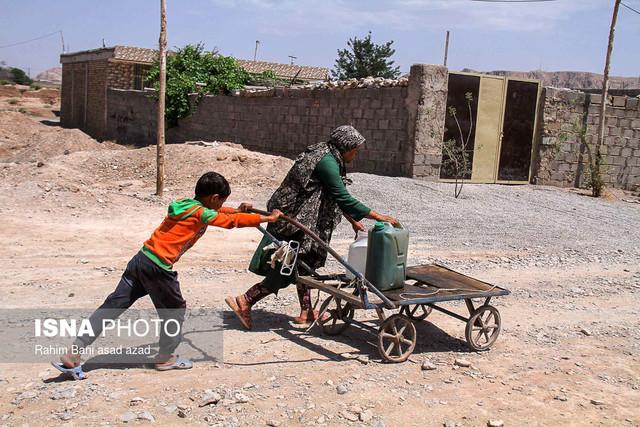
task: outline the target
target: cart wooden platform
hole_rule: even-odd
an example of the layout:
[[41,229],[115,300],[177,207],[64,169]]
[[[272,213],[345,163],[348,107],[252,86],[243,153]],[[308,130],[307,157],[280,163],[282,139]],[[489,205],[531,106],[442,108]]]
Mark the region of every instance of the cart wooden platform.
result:
[[[325,312],[328,318],[319,323],[326,335],[338,335],[352,325],[374,332],[378,339],[378,349],[382,358],[389,362],[403,362],[411,355],[416,346],[417,336],[414,322],[425,320],[434,309],[465,322],[465,338],[470,348],[476,351],[488,350],[496,342],[501,330],[501,318],[498,310],[489,304],[492,298],[510,294],[507,290],[467,276],[437,264],[431,264],[411,267],[407,268],[407,279],[403,288],[381,292],[365,280],[347,280],[346,275],[301,276],[297,278],[298,282],[329,295],[320,308],[321,317]],[[377,328],[354,319],[354,314],[356,309],[376,310],[380,324]],[[467,317],[444,308],[438,304],[455,300],[464,300],[469,313]],[[399,311],[388,316],[384,311]],[[482,300],[479,304],[473,300]]]

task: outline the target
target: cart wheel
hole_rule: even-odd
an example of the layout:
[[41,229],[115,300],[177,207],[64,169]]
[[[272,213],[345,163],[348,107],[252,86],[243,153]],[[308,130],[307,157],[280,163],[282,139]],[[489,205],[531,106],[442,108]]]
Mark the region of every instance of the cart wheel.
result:
[[400,314],[394,314],[382,322],[378,335],[378,349],[381,356],[385,361],[397,363],[405,361],[411,355],[415,348],[417,339],[415,327],[413,323],[407,316]]
[[323,333],[332,336],[341,334],[345,330],[347,329],[354,315],[354,307],[349,303],[345,303],[340,299],[334,297],[330,297],[324,301],[320,308],[319,313],[327,313],[328,317],[325,321],[318,320],[318,323],[322,328]]
[[483,305],[474,311],[471,317],[466,324],[465,335],[467,342],[470,348],[477,351],[481,351],[488,350],[494,344],[498,337],[501,330],[501,320],[500,315],[497,309],[490,305]]
[[400,314],[403,314],[409,318],[414,321],[421,321],[425,319],[430,315],[433,310],[431,306],[424,304],[418,304],[411,306],[405,306],[401,309]]

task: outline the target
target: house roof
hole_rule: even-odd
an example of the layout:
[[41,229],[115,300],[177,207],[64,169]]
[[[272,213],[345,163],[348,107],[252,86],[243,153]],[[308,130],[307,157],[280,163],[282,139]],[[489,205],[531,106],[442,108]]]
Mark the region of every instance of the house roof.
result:
[[157,59],[159,54],[158,50],[152,49],[135,47],[125,46],[115,46],[113,59],[118,60],[142,63],[153,63]]
[[121,61],[146,64],[151,64],[158,56],[158,51],[154,49],[116,45],[118,46],[101,48],[62,54],[60,57],[60,63],[68,63],[90,61],[100,60]]
[[237,59],[237,61],[247,72],[254,73],[259,73],[270,70],[278,77],[285,78],[292,78],[296,77],[303,80],[327,80],[328,78],[329,68],[306,66],[291,64],[284,64],[269,62]]
[[[60,56],[60,63],[65,63],[80,62],[98,60],[123,61],[136,63],[149,64],[153,63],[158,56],[158,51],[154,49],[118,45],[114,46],[69,53],[65,53]],[[306,66],[291,64],[284,64],[269,62],[237,59],[237,61],[247,72],[254,73],[259,73],[270,70],[278,77],[290,79],[296,77],[302,80],[328,80],[329,72],[329,68]]]

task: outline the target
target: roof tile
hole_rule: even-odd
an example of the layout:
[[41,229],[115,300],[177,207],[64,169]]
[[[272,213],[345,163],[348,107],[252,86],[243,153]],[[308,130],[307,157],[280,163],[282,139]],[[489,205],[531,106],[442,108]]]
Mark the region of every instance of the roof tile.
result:
[[297,78],[305,80],[327,80],[329,71],[328,68],[317,67],[275,63],[271,62],[237,59],[237,61],[247,72],[254,73],[259,73],[270,70],[278,77],[285,78],[294,78],[297,73]]

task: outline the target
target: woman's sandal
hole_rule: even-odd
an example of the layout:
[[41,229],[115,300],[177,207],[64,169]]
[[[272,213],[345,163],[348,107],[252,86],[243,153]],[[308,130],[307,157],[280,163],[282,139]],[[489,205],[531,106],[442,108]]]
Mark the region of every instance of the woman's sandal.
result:
[[189,359],[183,358],[177,355],[174,363],[169,365],[155,365],[155,369],[159,371],[166,371],[176,369],[190,369],[193,367],[193,363]]
[[[303,319],[299,316],[294,317],[292,322],[296,325],[303,327],[307,327],[311,325],[317,318],[319,314],[320,313],[316,310],[313,311],[313,315],[311,318],[307,317]],[[329,319],[329,314],[325,312],[324,314],[323,312],[322,320],[326,321],[327,320]]]
[[241,310],[240,305],[238,302],[238,297],[234,297],[230,296],[225,298],[226,303],[234,312],[242,324],[246,329],[251,330],[252,328],[252,320],[250,314]]

